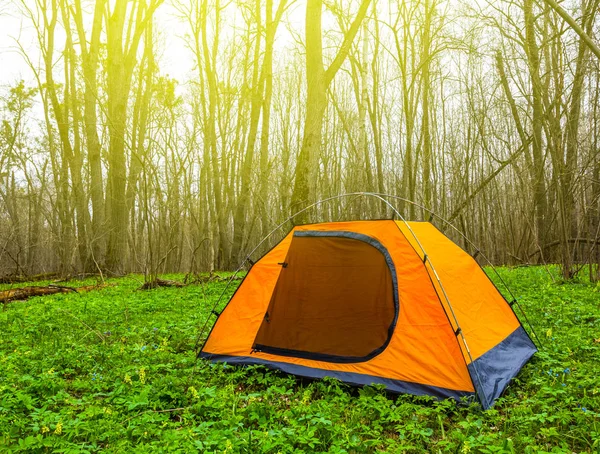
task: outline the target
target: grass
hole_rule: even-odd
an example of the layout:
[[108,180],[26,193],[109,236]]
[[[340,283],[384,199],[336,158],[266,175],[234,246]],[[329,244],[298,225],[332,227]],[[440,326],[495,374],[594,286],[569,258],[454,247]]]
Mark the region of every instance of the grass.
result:
[[389,395],[379,387],[352,388],[334,380],[308,381],[258,367],[241,368],[195,361],[193,349],[199,329],[225,284],[220,282],[197,286],[139,291],[140,277],[132,276],[108,281],[116,285],[84,294],[61,294],[11,303],[0,315],[0,452],[219,452],[294,452],[369,453],[373,452],[536,453],[600,452],[600,286],[584,282],[560,283],[556,269],[532,268],[500,269],[543,340],[543,347],[491,410],[423,397]]

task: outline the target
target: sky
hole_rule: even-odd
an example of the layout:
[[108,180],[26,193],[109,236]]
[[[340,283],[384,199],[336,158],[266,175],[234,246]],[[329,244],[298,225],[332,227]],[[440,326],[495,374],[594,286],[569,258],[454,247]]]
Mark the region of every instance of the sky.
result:
[[[31,59],[37,63],[40,58],[39,48],[36,44],[35,31],[28,18],[18,11],[15,5],[7,0],[0,0],[0,86],[11,85],[21,79],[31,83],[35,82],[33,76],[19,49],[18,41]],[[163,6],[163,12],[157,15],[157,24],[160,31],[160,49],[162,68],[168,68],[169,75],[179,80],[185,80],[192,69],[192,60],[182,40],[182,26],[173,15],[168,12]],[[34,3],[30,0],[26,0],[29,4]]]
[[[6,87],[14,84],[22,79],[27,83],[31,85],[35,84],[34,77],[19,48],[17,40],[31,60],[37,64],[40,59],[40,52],[36,42],[35,31],[29,18],[19,11],[20,0],[0,0],[0,87]],[[186,47],[184,39],[185,27],[176,16],[176,11],[166,1],[157,11],[155,19],[158,41],[158,47],[157,52],[160,63],[160,68],[163,73],[182,82],[190,79],[194,69],[192,56]],[[287,19],[297,31],[301,32],[303,28],[304,14],[302,2],[295,2],[288,12]],[[285,31],[283,27],[279,27],[276,44],[280,45],[291,42],[291,35]],[[35,0],[22,0],[33,8]],[[327,25],[324,15],[324,29]],[[60,40],[57,40],[57,46],[60,46]]]
[[5,85],[20,79],[30,79],[31,77],[22,57],[18,52],[16,46],[15,39],[20,39],[29,48],[33,42],[34,34],[27,30],[21,18],[17,14],[14,7],[4,0],[0,0],[0,84]]

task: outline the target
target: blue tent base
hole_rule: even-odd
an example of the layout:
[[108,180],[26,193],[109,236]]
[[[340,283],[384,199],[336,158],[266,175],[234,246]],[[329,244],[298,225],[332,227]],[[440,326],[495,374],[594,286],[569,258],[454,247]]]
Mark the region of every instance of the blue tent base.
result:
[[492,407],[495,401],[504,391],[510,382],[535,353],[537,349],[522,326],[520,326],[500,343],[485,353],[468,366],[479,399],[484,409]]

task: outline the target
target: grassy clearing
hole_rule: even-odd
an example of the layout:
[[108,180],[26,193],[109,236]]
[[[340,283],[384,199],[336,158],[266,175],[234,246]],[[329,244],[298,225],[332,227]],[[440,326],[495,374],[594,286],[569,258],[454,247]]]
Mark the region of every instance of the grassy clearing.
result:
[[377,387],[352,388],[333,380],[307,381],[257,367],[243,369],[199,362],[195,375],[193,348],[199,328],[225,284],[220,282],[197,286],[139,291],[140,279],[134,276],[108,281],[116,285],[84,294],[61,294],[12,303],[0,315],[0,452],[189,452],[366,452],[434,452],[481,453],[600,452],[600,287],[584,282],[554,283],[544,268],[500,269],[513,289],[545,344],[543,350],[530,362],[491,411],[483,412],[479,407],[410,396],[390,396]]

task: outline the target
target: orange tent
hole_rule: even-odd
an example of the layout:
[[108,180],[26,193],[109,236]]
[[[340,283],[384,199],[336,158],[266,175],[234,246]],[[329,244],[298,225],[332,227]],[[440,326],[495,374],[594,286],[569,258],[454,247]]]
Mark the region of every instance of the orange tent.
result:
[[507,302],[474,259],[429,223],[380,220],[327,223],[297,226],[274,248],[254,264],[217,320],[200,353],[203,358],[234,364],[260,364],[296,375],[318,378],[329,376],[354,385],[383,384],[390,391],[457,399],[475,395],[484,408],[489,408],[537,349]]

